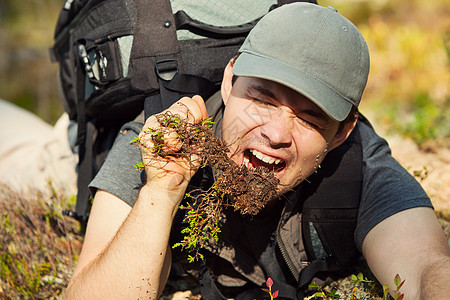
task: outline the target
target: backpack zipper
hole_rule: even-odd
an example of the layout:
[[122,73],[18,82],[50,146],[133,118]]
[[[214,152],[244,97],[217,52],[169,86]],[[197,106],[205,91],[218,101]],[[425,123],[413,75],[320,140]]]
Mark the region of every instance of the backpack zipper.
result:
[[[281,239],[280,232],[282,220],[282,218],[281,217],[277,227],[276,238],[277,243],[283,258],[292,274],[297,282],[299,281],[299,274],[296,269],[292,261],[289,257],[286,251],[285,246],[282,240]],[[285,204],[282,211],[281,216],[284,216],[286,210],[286,206]]]

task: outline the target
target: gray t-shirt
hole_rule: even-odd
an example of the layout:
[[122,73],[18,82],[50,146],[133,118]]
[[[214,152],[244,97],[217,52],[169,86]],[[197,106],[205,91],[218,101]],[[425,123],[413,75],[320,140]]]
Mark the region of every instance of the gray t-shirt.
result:
[[[420,185],[391,155],[390,149],[386,141],[380,137],[369,126],[359,121],[354,129],[359,131],[362,140],[363,164],[363,183],[361,195],[361,200],[356,230],[354,236],[357,249],[361,251],[362,243],[368,232],[377,224],[388,217],[400,211],[416,207],[432,207],[430,200]],[[132,122],[123,126],[117,138],[102,167],[90,185],[91,190],[94,194],[96,189],[102,189],[118,197],[131,206],[135,203],[140,189],[145,181],[144,173],[136,171],[133,165],[141,160],[140,152],[137,146],[128,142],[137,136],[142,128],[142,123]],[[220,97],[215,97],[206,102],[209,115],[216,115],[215,135],[220,137],[221,119],[223,108]]]
[[396,213],[410,208],[419,207],[432,207],[431,201],[421,186],[412,175],[407,172],[391,155],[391,151],[387,142],[376,134],[372,128],[359,121],[356,130],[360,131],[363,149],[363,182],[361,200],[355,236],[356,248],[361,251],[363,241],[369,231],[380,222]]

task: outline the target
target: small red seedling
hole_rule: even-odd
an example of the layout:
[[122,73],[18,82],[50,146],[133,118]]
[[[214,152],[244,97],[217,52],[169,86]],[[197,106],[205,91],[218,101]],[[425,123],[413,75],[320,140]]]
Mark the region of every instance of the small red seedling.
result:
[[264,289],[264,287],[262,290],[270,294],[270,298],[272,300],[278,297],[278,295],[279,291],[277,289],[276,291],[272,293],[272,290],[273,280],[269,277],[266,282],[266,287],[267,285],[268,289]]

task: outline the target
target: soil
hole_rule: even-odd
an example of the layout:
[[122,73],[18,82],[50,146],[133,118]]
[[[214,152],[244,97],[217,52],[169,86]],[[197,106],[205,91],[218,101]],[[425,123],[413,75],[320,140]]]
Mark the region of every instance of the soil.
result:
[[430,198],[435,209],[437,216],[447,221],[450,221],[450,148],[441,145],[430,143],[419,148],[412,140],[398,136],[388,136],[387,138],[392,150],[392,154],[411,174],[415,175],[416,179],[420,182]]

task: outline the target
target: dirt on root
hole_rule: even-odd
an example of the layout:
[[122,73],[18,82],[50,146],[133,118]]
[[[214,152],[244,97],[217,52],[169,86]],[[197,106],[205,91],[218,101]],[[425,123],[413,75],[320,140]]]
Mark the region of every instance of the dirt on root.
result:
[[[147,128],[143,130],[144,135],[150,135],[153,145],[149,150],[162,160],[170,159],[175,160],[184,157],[201,159],[200,166],[211,166],[219,172],[219,177],[210,191],[201,194],[196,198],[201,200],[207,194],[209,198],[214,197],[213,202],[217,201],[225,207],[231,207],[243,214],[257,215],[271,199],[277,196],[278,192],[277,188],[278,180],[273,172],[265,167],[249,168],[244,165],[239,166],[229,158],[229,147],[221,140],[214,137],[211,127],[213,122],[206,120],[198,124],[189,123],[178,115],[174,115],[170,112],[166,112],[156,116],[161,127],[157,128]],[[167,151],[165,137],[171,136],[172,131],[176,133],[177,138],[181,143],[177,152]],[[142,144],[142,139],[138,139],[138,143]]]

